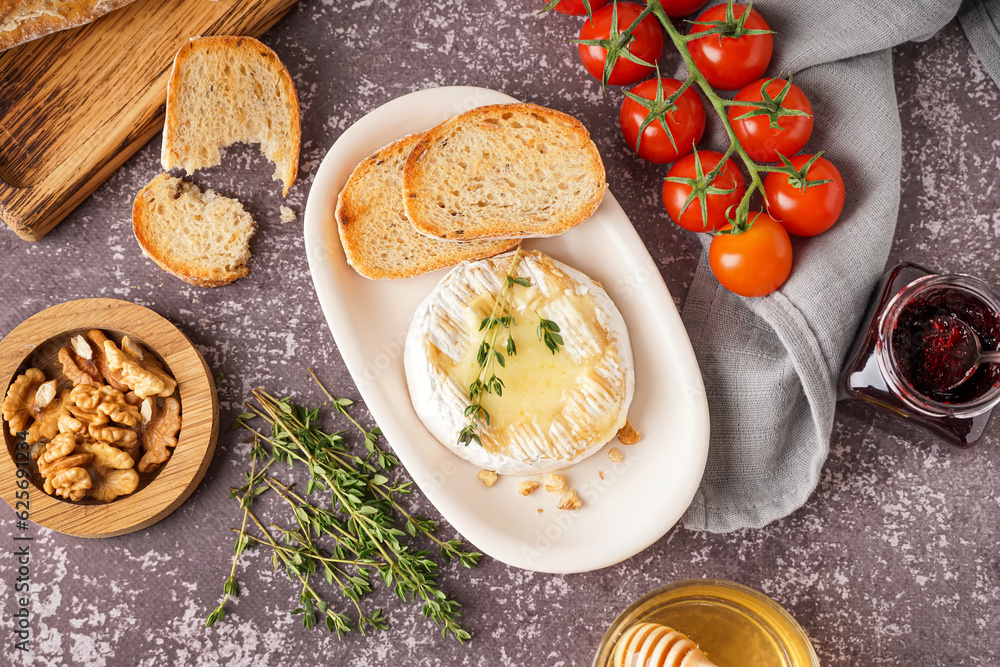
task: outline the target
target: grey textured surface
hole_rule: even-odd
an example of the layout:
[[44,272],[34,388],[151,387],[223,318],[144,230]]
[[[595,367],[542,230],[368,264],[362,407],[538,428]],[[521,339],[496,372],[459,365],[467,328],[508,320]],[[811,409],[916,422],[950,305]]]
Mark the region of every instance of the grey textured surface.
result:
[[[840,405],[821,486],[802,510],[765,528],[715,536],[676,528],[651,548],[615,568],[565,577],[517,571],[487,559],[477,572],[445,568],[445,588],[464,604],[464,623],[475,635],[464,648],[440,638],[413,605],[400,603],[380,589],[371,600],[386,609],[392,629],[375,637],[350,636],[342,642],[320,630],[305,631],[289,613],[295,592],[282,575],[273,574],[262,552],[250,552],[240,572],[243,593],[224,621],[206,631],[202,619],[217,604],[230,563],[236,506],[225,498],[247,462],[247,450],[234,435],[223,435],[212,466],[197,492],[174,514],[144,532],[91,542],[34,528],[32,650],[26,655],[11,649],[14,572],[11,557],[0,559],[0,664],[82,665],[310,665],[586,665],[608,623],[631,601],[661,584],[690,577],[724,577],[758,588],[782,603],[806,628],[824,665],[1000,665],[1000,562],[999,425],[974,449],[960,452],[917,434],[895,435],[881,429],[883,422],[857,407]],[[633,160],[616,130],[619,92],[604,100],[563,40],[576,30],[578,20],[556,16],[536,20],[524,2],[303,2],[263,39],[286,61],[298,87],[303,113],[303,153],[299,180],[288,200],[300,213],[320,159],[339,134],[366,111],[403,93],[432,85],[477,84],[576,114],[588,125],[607,163],[611,187],[641,234],[679,304],[690,283],[700,247],[694,238],[669,223],[658,202],[661,170]],[[158,170],[158,140],[153,140],[41,243],[29,245],[0,229],[0,280],[7,287],[0,311],[0,332],[57,301],[108,295],[148,305],[178,324],[226,379],[220,393],[224,428],[254,385],[313,398],[302,368],[311,364],[338,394],[357,397],[312,293],[299,223],[278,223],[279,194],[267,163],[241,146],[229,150],[223,165],[197,175],[196,181],[242,199],[260,223],[249,277],[219,291],[200,290],[177,281],[140,256],[128,225],[132,197]],[[897,48],[895,68],[904,131],[903,204],[891,259],[911,259],[942,270],[968,272],[999,283],[995,249],[1000,230],[1000,96],[954,22],[931,40]],[[8,552],[14,533],[12,510],[0,507],[0,541]]]

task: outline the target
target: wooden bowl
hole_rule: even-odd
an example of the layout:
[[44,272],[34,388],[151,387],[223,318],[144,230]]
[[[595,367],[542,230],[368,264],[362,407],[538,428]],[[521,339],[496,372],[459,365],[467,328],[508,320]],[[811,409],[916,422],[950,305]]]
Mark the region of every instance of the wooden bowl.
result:
[[140,488],[107,504],[89,499],[79,502],[70,502],[47,494],[29,480],[26,501],[16,466],[17,438],[3,422],[3,434],[6,445],[0,453],[0,494],[17,513],[27,511],[32,522],[62,533],[83,537],[110,537],[143,529],[164,518],[183,503],[202,479],[212,459],[218,435],[218,401],[213,379],[203,358],[187,337],[165,318],[142,306],[117,299],[94,298],[67,302],[53,306],[25,320],[0,342],[0,384],[3,396],[18,374],[33,366],[44,371],[48,379],[59,378],[61,388],[70,386],[62,374],[57,354],[73,335],[99,328],[117,343],[126,333],[160,358],[178,383],[182,425],[173,455],[159,470],[149,475],[140,475]]

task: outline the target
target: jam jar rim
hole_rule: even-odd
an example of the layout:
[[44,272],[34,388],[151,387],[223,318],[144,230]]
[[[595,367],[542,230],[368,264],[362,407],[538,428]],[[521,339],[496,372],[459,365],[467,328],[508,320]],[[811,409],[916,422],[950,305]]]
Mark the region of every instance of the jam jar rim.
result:
[[965,274],[932,274],[915,279],[900,289],[887,303],[878,321],[876,345],[876,355],[879,367],[891,390],[905,402],[909,408],[927,416],[942,417],[971,418],[986,412],[1000,403],[1000,385],[994,387],[975,400],[965,403],[955,404],[936,401],[911,387],[903,377],[893,359],[892,336],[898,317],[904,306],[909,304],[916,296],[934,287],[945,287],[959,289],[983,301],[1000,315],[1000,296],[993,287],[981,279]]

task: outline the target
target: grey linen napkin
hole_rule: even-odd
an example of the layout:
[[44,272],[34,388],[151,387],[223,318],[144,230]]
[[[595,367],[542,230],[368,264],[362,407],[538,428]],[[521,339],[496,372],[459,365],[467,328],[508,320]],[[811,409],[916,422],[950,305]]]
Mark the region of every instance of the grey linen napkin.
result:
[[[959,12],[959,0],[813,0],[760,0],[754,3],[775,30],[775,55],[767,76],[786,75],[790,69],[814,106],[815,128],[807,152],[823,149],[842,173],[848,193],[842,218],[830,231],[812,239],[793,239],[794,265],[788,282],[772,295],[754,300],[736,296],[718,285],[703,254],[685,303],[683,316],[704,376],[712,423],[709,457],[703,482],[683,520],[687,528],[719,532],[761,526],[791,513],[803,504],[815,488],[828,453],[836,401],[838,372],[874,285],[884,268],[896,224],[900,189],[901,135],[889,48],[900,43],[933,35]],[[1000,80],[1000,0],[967,0],[960,17],[965,30],[993,78]]]

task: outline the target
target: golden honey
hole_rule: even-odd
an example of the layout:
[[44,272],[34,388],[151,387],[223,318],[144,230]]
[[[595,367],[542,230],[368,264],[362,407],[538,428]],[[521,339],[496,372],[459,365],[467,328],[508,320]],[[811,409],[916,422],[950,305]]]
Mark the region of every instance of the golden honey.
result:
[[818,659],[807,636],[795,620],[776,603],[757,591],[731,582],[705,579],[684,581],[663,587],[641,598],[620,615],[605,634],[593,663],[594,667],[612,667],[615,642],[626,629],[636,623],[649,622],[662,624],[673,628],[694,640],[713,662],[721,667],[819,667]]

